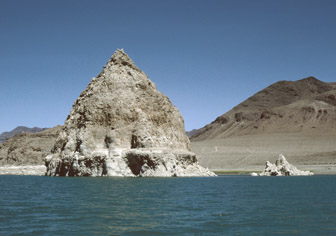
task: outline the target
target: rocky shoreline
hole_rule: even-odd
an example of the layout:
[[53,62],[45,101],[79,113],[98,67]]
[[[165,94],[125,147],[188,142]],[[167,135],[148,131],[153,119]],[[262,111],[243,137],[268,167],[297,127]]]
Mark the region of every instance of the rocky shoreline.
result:
[[[0,166],[0,175],[27,175],[44,176],[47,168],[43,165],[26,165],[24,166]],[[253,172],[260,173],[265,166],[245,166],[247,167],[237,169],[237,168],[213,169],[209,170],[213,172],[218,175],[249,175]],[[312,171],[316,175],[336,175],[336,165],[324,164],[317,165],[297,165],[297,167],[304,170],[308,170]]]
[[21,166],[1,166],[0,169],[0,175],[29,175],[40,176],[44,176],[46,171],[46,166],[44,165],[25,165]]

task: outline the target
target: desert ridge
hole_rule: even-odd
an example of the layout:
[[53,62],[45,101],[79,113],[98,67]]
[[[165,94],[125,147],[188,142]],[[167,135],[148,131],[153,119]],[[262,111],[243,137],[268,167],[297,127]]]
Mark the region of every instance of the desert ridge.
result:
[[336,167],[336,88],[335,83],[326,83],[311,76],[297,81],[279,81],[258,92],[226,113],[218,117],[211,123],[198,130],[194,130],[190,138],[192,149],[197,155],[201,164],[209,168],[227,171],[238,170],[247,170],[254,171],[264,169],[265,162],[272,160],[281,153],[285,155],[289,162],[306,170],[312,170],[316,173],[330,174],[335,173]]

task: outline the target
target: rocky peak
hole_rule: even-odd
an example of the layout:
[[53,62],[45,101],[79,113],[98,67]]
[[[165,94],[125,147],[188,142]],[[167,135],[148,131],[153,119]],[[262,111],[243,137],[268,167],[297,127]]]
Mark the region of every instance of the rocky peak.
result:
[[125,53],[123,49],[117,49],[114,53],[110,59],[104,67],[103,70],[97,77],[108,74],[118,69],[120,70],[121,68],[125,70],[130,70],[128,69],[134,70],[138,72],[142,72],[141,71],[135,64],[131,58]]
[[323,82],[312,76],[310,76],[305,78],[304,78],[300,80],[297,81],[299,81],[309,83],[323,83]]

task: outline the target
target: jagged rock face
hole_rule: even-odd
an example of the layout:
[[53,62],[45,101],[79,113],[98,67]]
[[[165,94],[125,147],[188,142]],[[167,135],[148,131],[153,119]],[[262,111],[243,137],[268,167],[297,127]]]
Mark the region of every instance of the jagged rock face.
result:
[[[65,122],[63,130],[60,134],[50,155],[46,159],[47,175],[90,176],[164,176],[185,175],[180,171],[175,171],[168,167],[172,160],[176,160],[180,152],[186,153],[187,159],[192,161],[188,162],[180,161],[187,164],[184,169],[191,165],[197,166],[196,158],[190,158],[195,155],[190,152],[190,143],[185,133],[183,118],[175,106],[173,106],[169,99],[157,90],[155,84],[148,79],[145,73],[138,69],[134,63],[123,50],[117,50],[99,75],[93,79],[75,102],[70,113]],[[195,175],[207,175],[212,174],[203,168]],[[171,160],[164,160],[166,156],[171,156]],[[166,153],[163,158],[161,151]]]
[[[309,171],[303,171],[299,170],[294,166],[287,161],[284,155],[280,154],[278,159],[276,160],[275,164],[273,164],[268,161],[266,162],[266,166],[264,171],[258,175],[262,176],[299,176],[301,175],[306,176],[313,175],[313,173]],[[252,175],[254,174],[253,172]]]

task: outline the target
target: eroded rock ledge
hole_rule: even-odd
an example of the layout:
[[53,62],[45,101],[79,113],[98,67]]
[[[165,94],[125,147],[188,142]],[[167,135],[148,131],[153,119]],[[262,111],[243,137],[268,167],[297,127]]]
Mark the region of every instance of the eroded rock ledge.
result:
[[47,175],[54,176],[92,176],[96,177],[101,176],[139,177],[155,177],[200,176],[214,176],[213,172],[198,165],[195,154],[191,152],[179,151],[145,150],[135,150],[106,150],[101,152],[97,152],[90,158],[81,156],[77,152],[74,157],[59,159],[53,158],[51,155],[46,158],[46,165],[48,166]]
[[87,87],[75,102],[55,143],[52,153],[45,158],[47,169],[46,175],[53,176],[130,176],[141,177],[160,176],[164,177],[177,176],[214,176],[214,173],[198,165],[195,154],[190,151],[190,142],[185,133],[183,118],[178,110],[167,97],[158,91],[155,85],[134,63],[123,50],[117,50],[97,78],[93,78]]

